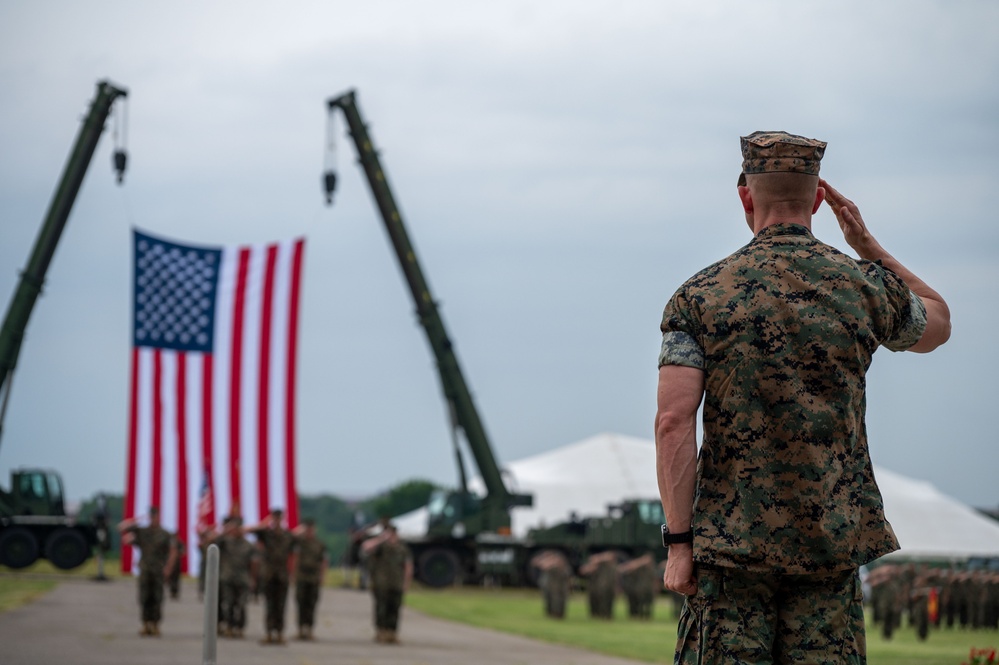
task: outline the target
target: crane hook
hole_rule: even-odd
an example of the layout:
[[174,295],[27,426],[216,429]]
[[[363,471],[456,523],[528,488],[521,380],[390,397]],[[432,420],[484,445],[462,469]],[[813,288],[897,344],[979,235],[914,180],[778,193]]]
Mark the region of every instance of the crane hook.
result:
[[332,205],[333,198],[333,194],[335,190],[337,177],[335,172],[332,170],[327,170],[324,174],[323,179],[326,202],[327,206]]
[[114,150],[113,159],[113,166],[116,173],[116,179],[118,185],[122,184],[127,161],[127,152],[123,149]]

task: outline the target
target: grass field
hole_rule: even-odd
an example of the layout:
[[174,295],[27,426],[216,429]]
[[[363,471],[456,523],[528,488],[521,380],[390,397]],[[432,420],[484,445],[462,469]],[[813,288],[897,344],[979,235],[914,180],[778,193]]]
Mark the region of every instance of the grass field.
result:
[[[454,621],[652,663],[671,663],[676,631],[676,622],[671,603],[664,597],[656,605],[653,619],[647,622],[628,620],[624,600],[618,599],[614,621],[600,621],[589,619],[584,594],[575,593],[569,605],[567,618],[561,622],[543,617],[540,593],[536,590],[463,588],[443,591],[416,588],[405,597],[408,606],[427,614]],[[869,665],[958,665],[967,662],[970,649],[999,646],[999,632],[956,629],[933,631],[925,642],[918,641],[914,629],[906,627],[898,630],[891,641],[884,640],[876,629],[868,628]],[[43,560],[21,572],[0,567],[0,613],[33,600],[55,586],[60,576],[96,576],[96,563],[91,560],[75,571],[59,571]],[[338,570],[330,570],[326,580],[326,586],[338,587],[342,579]],[[118,576],[117,562],[107,562],[105,569],[107,576]]]
[[[443,591],[413,590],[405,599],[408,606],[431,615],[455,621],[652,663],[671,663],[676,634],[676,622],[671,602],[664,598],[656,605],[653,621],[647,622],[626,619],[626,605],[622,598],[617,601],[614,621],[600,621],[589,619],[584,594],[574,594],[565,621],[550,620],[543,616],[540,593],[535,590],[452,589]],[[884,640],[874,627],[868,630],[868,665],[959,665],[968,661],[969,649],[999,646],[999,632],[956,629],[933,631],[925,642],[919,641],[912,627],[898,630],[891,641]]]

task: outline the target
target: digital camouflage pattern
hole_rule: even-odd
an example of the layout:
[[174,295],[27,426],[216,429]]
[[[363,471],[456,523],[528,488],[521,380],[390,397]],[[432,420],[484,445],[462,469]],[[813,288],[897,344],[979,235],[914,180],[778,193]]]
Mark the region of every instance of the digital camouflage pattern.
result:
[[406,563],[411,557],[410,549],[400,541],[387,541],[380,544],[371,551],[368,556],[368,564],[371,580],[372,589],[377,592],[381,590],[404,591]]
[[163,591],[165,580],[164,569],[167,565],[174,538],[172,534],[161,527],[151,525],[146,527],[132,526],[125,531],[133,534],[133,544],[140,549],[141,555],[139,563],[138,594],[142,621],[157,624],[162,620]]
[[216,543],[220,550],[219,571],[219,581],[237,584],[244,584],[249,587],[251,580],[251,564],[257,553],[253,545],[241,535],[227,535],[219,538]]
[[901,351],[918,341],[925,327],[925,308],[898,276],[876,263],[856,260],[817,240],[803,225],[785,224],[766,228],[742,249],[695,275],[678,290],[666,306],[662,320],[663,344],[659,362],[704,369],[703,443],[699,454],[693,520],[695,561],[751,571],[800,574],[853,568],[896,549],[898,544],[886,519],[869,457],[865,424],[865,374],[879,345]]
[[173,539],[173,535],[161,527],[156,526],[129,528],[134,535],[134,545],[140,548],[141,554],[139,569],[141,573],[150,573],[163,579],[163,570],[168,561]]
[[281,528],[270,528],[256,532],[258,540],[263,546],[264,577],[268,578],[275,577],[281,577],[287,580],[289,575],[288,563],[295,541],[294,535],[288,530]]
[[219,548],[219,589],[220,621],[229,630],[241,635],[246,623],[246,608],[251,582],[251,565],[257,554],[255,547],[240,534],[227,534],[215,540]]
[[317,584],[321,583],[321,575],[327,547],[316,537],[300,537],[295,540],[296,560],[295,576],[296,580]]
[[773,172],[789,172],[810,175],[818,175],[821,161],[827,144],[821,141],[779,131],[757,131],[746,137],[741,137],[741,146],[743,158],[743,174],[755,174]]
[[295,548],[297,552],[295,570],[296,594],[296,603],[298,610],[298,627],[311,629],[315,620],[315,609],[319,599],[326,548],[321,541],[313,536],[302,535],[296,538]]
[[288,563],[295,540],[294,534],[287,530],[279,527],[261,530],[256,532],[258,540],[263,546],[263,561],[264,567],[261,587],[265,597],[265,627],[269,637],[272,632],[280,633],[284,630],[285,614],[289,583]]
[[687,598],[680,616],[675,664],[680,665],[729,665],[733,663],[834,663],[846,665],[865,663],[866,646],[863,611],[863,595],[859,576],[855,570],[816,575],[790,576],[699,566],[697,594]]

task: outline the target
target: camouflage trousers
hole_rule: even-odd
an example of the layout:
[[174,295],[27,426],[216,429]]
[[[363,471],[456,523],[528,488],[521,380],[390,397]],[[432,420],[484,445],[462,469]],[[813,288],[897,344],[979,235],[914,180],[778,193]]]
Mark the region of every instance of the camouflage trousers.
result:
[[393,631],[397,630],[399,618],[399,614],[404,593],[400,590],[389,590],[383,589],[373,591],[374,600],[375,626],[379,629],[385,629]]
[[265,578],[263,582],[263,590],[266,602],[265,623],[265,629],[269,632],[274,631],[283,632],[284,628],[285,610],[289,584],[288,578],[280,575],[272,575]]
[[249,585],[244,581],[225,580],[219,582],[219,602],[220,606],[219,621],[231,628],[244,629],[246,620],[246,607],[249,594]]
[[697,569],[698,590],[695,596],[688,597],[681,612],[674,665],[755,665],[793,663],[797,665],[866,664],[866,640],[864,631],[863,596],[858,572],[853,570],[811,575],[778,575],[766,573],[750,573],[734,569],[700,565]]
[[315,582],[296,580],[296,598],[298,613],[298,626],[314,626],[315,609],[317,605],[319,597],[319,584]]
[[568,595],[564,589],[554,585],[544,587],[543,591],[546,615],[556,618],[564,618],[566,614],[567,597]]
[[152,622],[159,623],[162,618],[162,606],[164,595],[164,575],[147,572],[140,572],[138,580],[138,593],[141,610],[141,621],[146,622]]

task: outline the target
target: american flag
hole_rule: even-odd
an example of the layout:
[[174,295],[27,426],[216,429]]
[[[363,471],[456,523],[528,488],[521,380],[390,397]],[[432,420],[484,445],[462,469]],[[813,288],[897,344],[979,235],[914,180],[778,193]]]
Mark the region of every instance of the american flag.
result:
[[[182,570],[197,570],[197,530],[200,522],[213,522],[235,509],[249,524],[263,518],[271,507],[283,507],[290,527],[299,522],[295,477],[295,402],[297,343],[305,239],[262,245],[234,247],[201,247],[181,244],[134,231],[133,335],[124,517],[144,516],[150,506],[159,506],[162,524],[187,544]],[[134,552],[128,547],[122,553],[122,571],[132,570]]]

